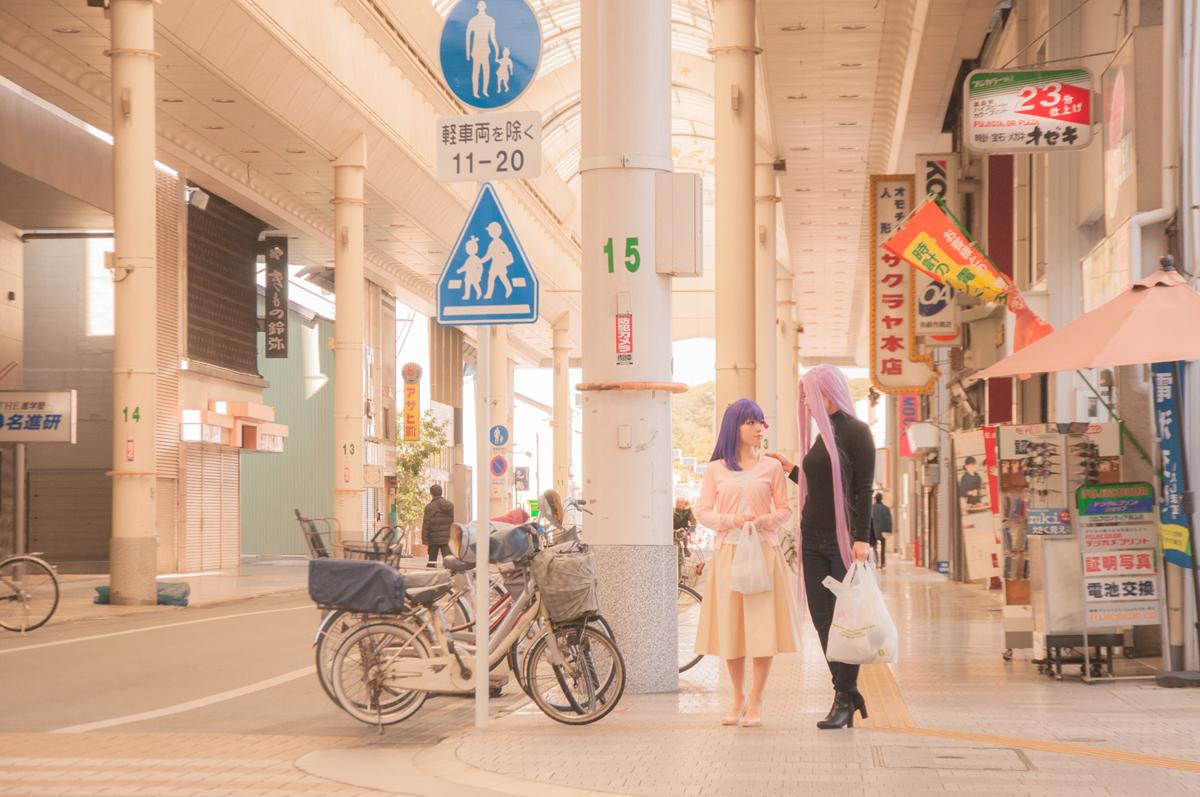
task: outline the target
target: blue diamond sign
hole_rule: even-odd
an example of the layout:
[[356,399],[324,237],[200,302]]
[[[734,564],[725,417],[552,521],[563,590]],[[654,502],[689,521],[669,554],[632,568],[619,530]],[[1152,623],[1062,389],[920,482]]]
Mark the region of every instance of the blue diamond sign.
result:
[[476,325],[525,324],[537,322],[539,315],[539,287],[537,278],[491,183],[484,183],[456,243],[452,249],[437,285],[437,320],[439,324],[461,326]]
[[459,0],[448,14],[442,29],[439,51],[441,69],[446,84],[461,101],[475,108],[490,110],[504,107],[519,97],[535,78],[540,61],[542,42],[541,29],[536,16],[525,0]]

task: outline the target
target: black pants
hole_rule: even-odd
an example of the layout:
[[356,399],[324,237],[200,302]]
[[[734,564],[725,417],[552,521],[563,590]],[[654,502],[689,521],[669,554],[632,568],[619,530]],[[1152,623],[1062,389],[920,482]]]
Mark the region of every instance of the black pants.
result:
[[[839,581],[845,577],[847,570],[842,560],[836,537],[836,530],[807,530],[803,531],[802,553],[806,596],[810,614],[819,636],[823,652],[827,649],[829,631],[832,623],[835,600],[835,595],[821,583],[828,575]],[[857,681],[859,666],[827,661],[835,690],[842,692],[857,692]]]
[[886,566],[886,557],[887,537],[883,535],[879,535],[877,538],[878,548],[878,559],[880,570]]
[[443,558],[447,556],[451,555],[451,550],[448,544],[428,544],[428,560],[429,564],[436,564],[440,552]]

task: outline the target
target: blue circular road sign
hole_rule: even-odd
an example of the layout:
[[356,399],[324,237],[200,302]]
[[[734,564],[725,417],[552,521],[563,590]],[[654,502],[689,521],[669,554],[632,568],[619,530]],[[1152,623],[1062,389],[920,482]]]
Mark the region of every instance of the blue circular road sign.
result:
[[504,425],[495,425],[490,428],[488,435],[489,441],[493,447],[502,447],[506,445],[509,439],[509,431]]
[[507,459],[501,455],[495,455],[490,459],[489,468],[492,476],[496,478],[503,477],[507,471],[508,467]]
[[534,80],[540,61],[542,45],[540,24],[526,0],[458,0],[447,17],[442,30],[439,55],[444,80],[452,92],[463,102],[472,107],[488,110],[504,107],[519,97]]

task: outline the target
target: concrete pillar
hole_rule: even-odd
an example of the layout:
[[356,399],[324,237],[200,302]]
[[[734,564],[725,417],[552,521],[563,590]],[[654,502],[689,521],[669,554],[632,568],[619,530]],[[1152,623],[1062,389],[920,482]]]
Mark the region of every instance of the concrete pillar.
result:
[[570,405],[569,366],[570,359],[569,316],[565,314],[554,324],[552,349],[553,361],[553,487],[565,499],[569,493],[570,466],[572,435],[572,409]]
[[364,224],[364,177],[366,162],[366,140],[361,136],[334,161],[334,259],[336,306],[334,372],[334,513],[344,540],[360,540],[364,534],[362,514],[364,443],[364,349],[365,286],[363,264]]
[[490,486],[489,518],[505,514],[513,509],[512,470],[513,435],[513,400],[512,377],[513,365],[510,359],[508,329],[501,326],[496,326],[481,334],[491,334],[490,362],[489,427],[501,425],[509,430],[508,442],[502,447],[488,446],[488,458],[497,455],[503,455],[510,466],[501,478],[491,477]]
[[[671,279],[655,271],[655,175],[672,170],[670,126],[670,0],[584,0],[582,7],[582,122],[583,282],[584,494],[595,514],[586,520],[587,538],[597,559],[601,603],[619,641],[627,667],[628,689],[635,693],[674,691],[678,684],[676,596],[678,574],[671,530],[672,472],[670,453],[670,393],[661,387],[671,379]],[[614,336],[618,320],[632,323],[632,354],[619,361]],[[752,213],[752,183],[745,210]],[[611,272],[606,249],[616,255]]]
[[151,0],[115,0],[111,3],[113,176],[114,270],[113,408],[113,534],[110,551],[112,603],[127,605],[147,605],[156,603],[157,542],[155,521],[156,439],[156,183],[154,162],[156,154],[154,4]]
[[776,366],[777,358],[776,251],[776,206],[780,200],[777,194],[776,179],[773,163],[760,163],[755,166],[755,263],[754,276],[755,298],[754,324],[755,344],[755,398],[763,410],[768,427],[764,440],[768,448],[779,448],[782,440],[779,436],[777,392],[778,375]]
[[714,108],[716,143],[715,179],[719,189],[716,201],[716,273],[715,278],[717,330],[716,335],[716,415],[718,419],[726,406],[741,397],[756,397],[755,313],[756,309],[755,272],[755,56],[761,51],[755,45],[755,0],[714,0],[713,53],[714,63]]
[[777,411],[777,430],[771,436],[775,446],[782,451],[793,461],[798,461],[797,452],[798,427],[797,420],[798,373],[797,358],[798,337],[795,316],[794,282],[791,274],[777,266],[775,284],[775,336],[775,356]]

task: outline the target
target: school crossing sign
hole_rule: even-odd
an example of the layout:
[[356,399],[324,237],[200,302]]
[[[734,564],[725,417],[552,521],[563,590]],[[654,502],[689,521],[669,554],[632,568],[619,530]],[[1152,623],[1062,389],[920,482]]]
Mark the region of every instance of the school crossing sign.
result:
[[490,325],[535,323],[539,317],[539,287],[537,278],[491,183],[484,183],[445,265],[437,286],[437,322],[443,325]]

